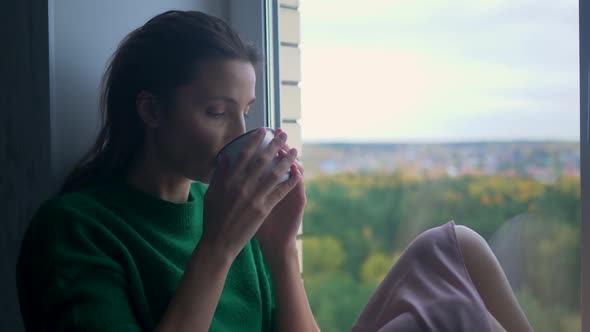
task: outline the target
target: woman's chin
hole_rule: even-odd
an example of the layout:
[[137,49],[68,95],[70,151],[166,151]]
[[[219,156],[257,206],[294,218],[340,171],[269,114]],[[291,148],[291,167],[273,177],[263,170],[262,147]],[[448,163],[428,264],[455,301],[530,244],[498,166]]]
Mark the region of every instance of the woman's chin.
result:
[[212,169],[206,174],[201,174],[195,177],[195,181],[197,181],[205,184],[209,184],[214,173],[214,169]]
[[200,182],[205,184],[209,184],[210,182],[211,176],[206,176],[200,175],[202,176],[192,176],[191,175],[190,180]]
[[201,166],[198,172],[192,172],[187,176],[193,181],[197,181],[202,183],[209,184],[211,180],[215,170],[215,163],[210,163],[209,167],[205,167]]

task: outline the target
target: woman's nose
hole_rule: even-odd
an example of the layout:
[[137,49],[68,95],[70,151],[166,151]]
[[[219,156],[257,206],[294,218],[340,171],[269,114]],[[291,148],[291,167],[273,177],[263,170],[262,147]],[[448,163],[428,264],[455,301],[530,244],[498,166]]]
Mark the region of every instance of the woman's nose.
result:
[[245,133],[246,131],[246,125],[244,119],[239,119],[241,120],[234,121],[230,129],[229,127],[228,134],[229,138],[232,139],[237,137]]
[[245,133],[246,131],[246,126],[244,121],[240,121],[240,123],[233,129],[234,133],[235,131],[236,137]]

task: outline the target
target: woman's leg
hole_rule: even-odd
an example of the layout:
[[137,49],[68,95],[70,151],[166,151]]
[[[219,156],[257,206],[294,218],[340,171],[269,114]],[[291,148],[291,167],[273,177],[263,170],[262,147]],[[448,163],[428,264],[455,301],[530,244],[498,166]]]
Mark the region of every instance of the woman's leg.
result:
[[372,295],[354,325],[352,332],[392,332],[409,331],[416,332],[423,331],[442,332],[501,331],[492,327],[487,308],[469,276],[460,253],[453,222],[449,222],[443,225],[426,230],[415,238],[406,248]]
[[467,227],[462,225],[455,225],[455,232],[464,260],[467,270],[478,292],[491,315],[509,332],[516,331],[533,331],[511,288],[507,279],[498,261],[484,238],[474,231]]
[[488,310],[488,315],[494,332],[508,332],[504,328]]

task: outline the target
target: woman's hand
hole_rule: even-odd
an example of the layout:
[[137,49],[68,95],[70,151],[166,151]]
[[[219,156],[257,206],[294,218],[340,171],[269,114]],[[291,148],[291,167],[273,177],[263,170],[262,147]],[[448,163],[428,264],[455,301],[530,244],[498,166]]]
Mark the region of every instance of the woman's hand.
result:
[[[302,178],[295,186],[272,210],[256,234],[264,254],[267,259],[273,259],[273,256],[278,256],[279,259],[287,254],[290,248],[294,247],[297,233],[302,221],[304,209],[306,204],[306,197],[304,185],[302,177],[304,172],[303,166],[297,159],[293,158],[294,159],[290,167],[291,176]],[[284,143],[279,152],[279,157],[284,158],[288,158],[289,152],[296,153],[296,149],[290,149],[288,145]],[[284,131],[277,129],[276,134],[278,135]]]
[[[295,246],[297,232],[300,227],[306,202],[306,196],[303,182],[301,179],[295,186],[272,210],[256,234],[265,258],[270,267],[276,301],[275,326],[277,331],[319,331],[310,307],[300,273],[298,254]],[[292,158],[290,169],[292,177],[302,177],[304,170],[298,160]],[[278,155],[286,160],[290,154],[286,151],[294,151],[285,143]],[[281,130],[277,129],[276,133],[281,134]]]
[[204,199],[204,216],[203,233],[201,241],[217,255],[232,261],[251,239],[276,205],[288,195],[297,184],[302,177],[296,173],[292,174],[291,178],[277,187],[281,179],[295,159],[292,155],[283,158],[268,175],[264,171],[286,141],[286,135],[277,135],[259,154],[257,151],[265,135],[262,130],[253,134],[247,147],[242,151],[236,164],[229,167],[226,159],[220,163],[212,177],[210,184]]

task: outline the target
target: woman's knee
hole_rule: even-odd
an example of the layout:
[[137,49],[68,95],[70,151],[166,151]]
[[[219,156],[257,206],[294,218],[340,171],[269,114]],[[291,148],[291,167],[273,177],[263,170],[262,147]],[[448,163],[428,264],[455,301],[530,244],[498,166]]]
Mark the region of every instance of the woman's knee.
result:
[[451,244],[449,240],[448,233],[444,231],[441,231],[441,227],[433,227],[428,229],[427,229],[414,238],[407,247],[400,259],[408,259],[403,256],[408,256],[412,259],[416,259],[423,262],[427,262],[433,260],[437,260],[440,256],[441,248],[447,247]]
[[479,292],[488,292],[488,288],[492,285],[500,286],[505,278],[504,273],[496,257],[485,239],[478,233],[466,226],[456,224],[455,228],[458,244],[460,248],[466,268]]
[[[481,264],[484,261],[488,262],[496,259],[485,239],[479,234],[467,226],[459,225],[455,225],[454,228],[458,246],[463,255],[464,260],[467,268],[477,268],[477,264]],[[431,257],[433,250],[438,250],[439,245],[448,245],[449,240],[445,233],[440,231],[438,227],[434,227],[426,230],[417,236],[407,248],[407,251],[412,252],[412,256],[423,257]]]
[[484,238],[476,232],[465,226],[456,226],[455,228],[458,242],[463,255],[466,267],[476,288],[489,311],[502,325],[506,330],[523,331],[532,331],[524,313],[520,307],[503,270],[496,257]]
[[486,279],[492,275],[498,277],[502,276],[503,272],[495,255],[485,239],[475,231],[468,227],[463,225],[455,225],[455,231],[458,244],[462,254],[465,266],[468,272],[476,285],[479,286],[483,283],[481,279]]
[[455,232],[457,239],[459,245],[461,250],[467,257],[472,256],[472,254],[477,257],[484,255],[488,256],[493,254],[487,242],[480,234],[468,227],[463,225],[455,225]]

